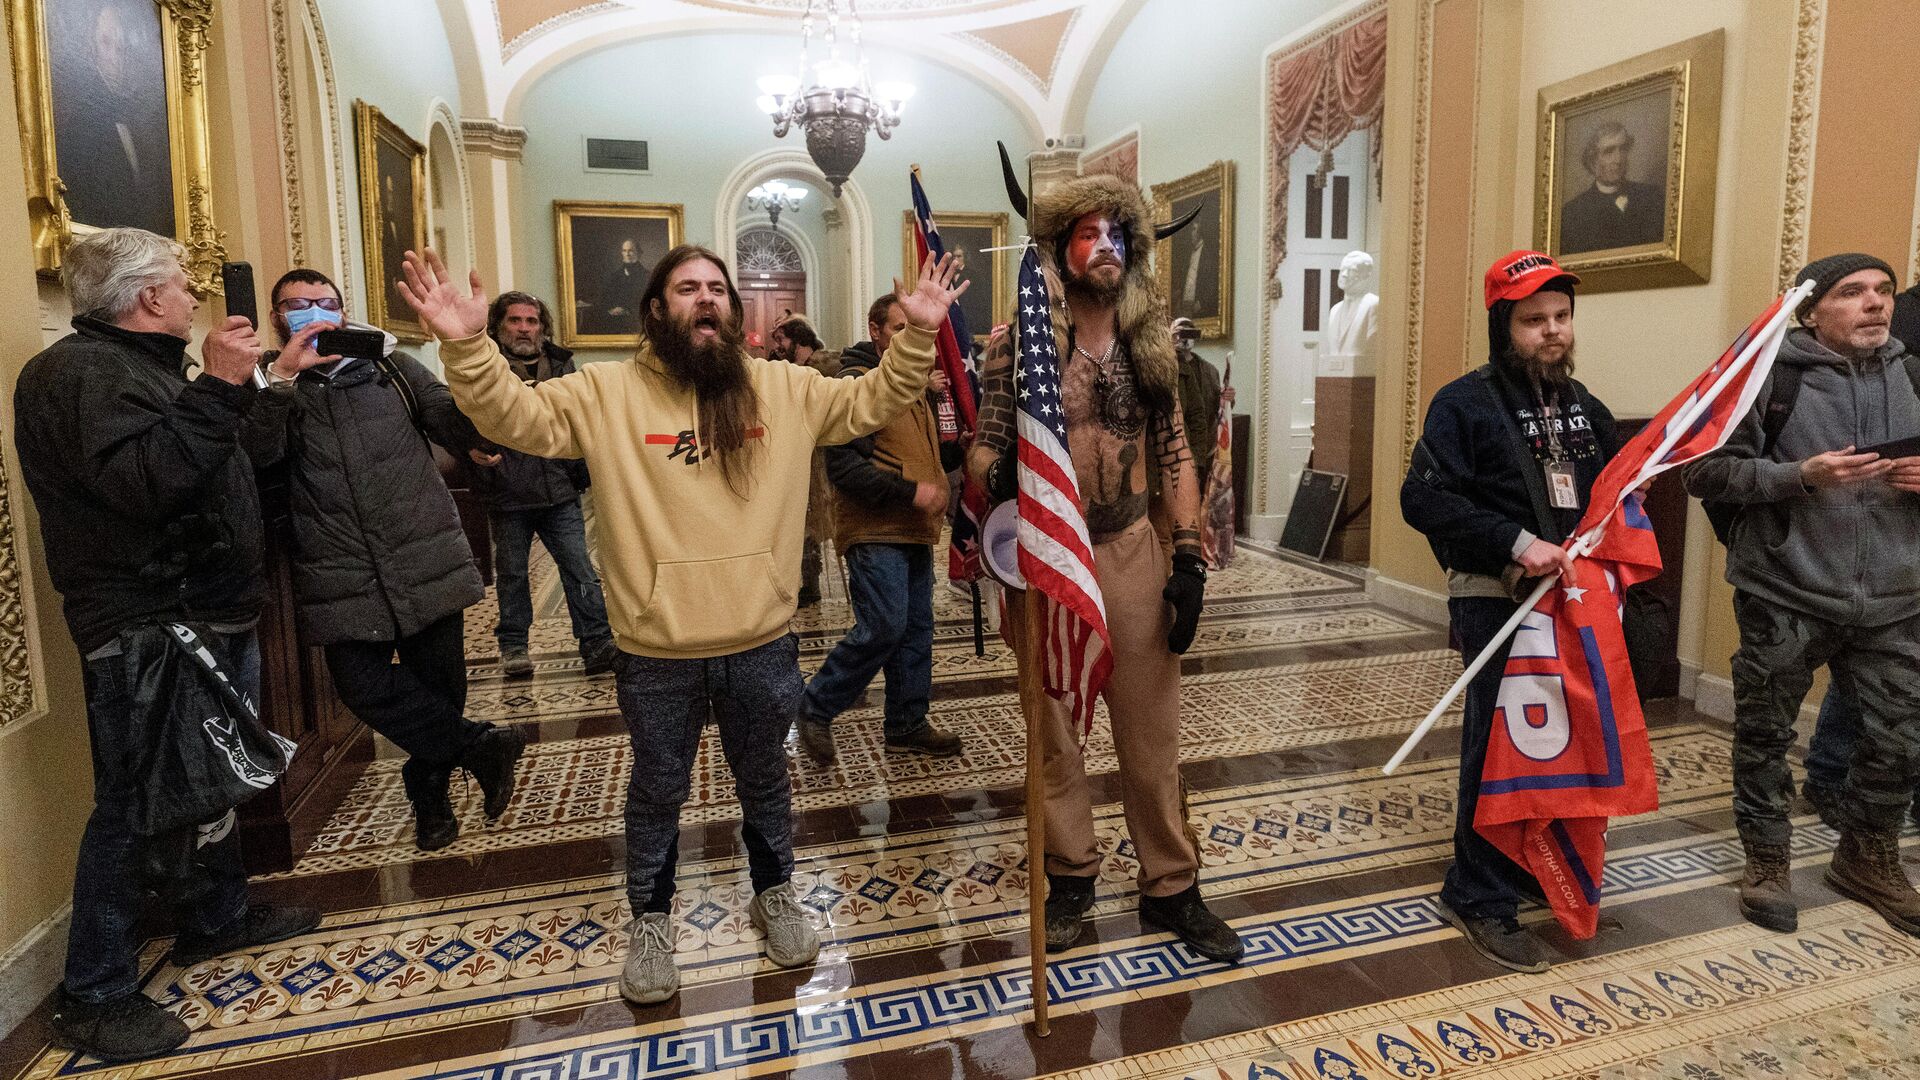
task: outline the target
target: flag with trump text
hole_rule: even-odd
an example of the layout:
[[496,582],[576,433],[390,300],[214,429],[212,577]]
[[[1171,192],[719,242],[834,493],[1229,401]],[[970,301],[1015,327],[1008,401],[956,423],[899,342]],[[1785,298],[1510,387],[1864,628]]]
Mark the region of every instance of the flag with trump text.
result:
[[1655,810],[1658,796],[1646,727],[1629,661],[1622,621],[1625,590],[1659,575],[1662,565],[1654,530],[1643,509],[1641,489],[1661,473],[1716,450],[1752,408],[1787,331],[1787,317],[1801,292],[1778,299],[1712,364],[1622,448],[1597,478],[1570,549],[1575,554],[1571,573],[1554,582],[1515,630],[1498,693],[1474,823],[1478,832],[1537,879],[1557,920],[1576,938],[1591,938],[1597,927],[1608,819]]
[[1014,338],[1018,508],[1018,567],[1027,585],[1025,602],[1042,604],[1040,640],[1028,643],[1027,663],[1040,662],[1044,687],[1051,696],[1065,701],[1082,733],[1091,728],[1095,700],[1112,672],[1110,636],[1074,467],[1067,448],[1067,434],[1060,393],[1059,358],[1050,312],[1050,302],[1035,249],[1028,247],[1020,264]]
[[[950,305],[948,318],[939,331],[936,346],[938,365],[949,381],[949,393],[956,415],[961,443],[968,446],[977,427],[977,390],[968,357],[971,337],[962,308],[957,301]],[[950,525],[949,579],[959,581],[974,581],[982,574],[979,546],[980,525],[987,510],[987,497],[980,485],[968,475],[963,482],[962,495]],[[910,193],[913,211],[916,258],[922,265],[930,254],[937,260],[946,252],[916,168],[910,172]]]

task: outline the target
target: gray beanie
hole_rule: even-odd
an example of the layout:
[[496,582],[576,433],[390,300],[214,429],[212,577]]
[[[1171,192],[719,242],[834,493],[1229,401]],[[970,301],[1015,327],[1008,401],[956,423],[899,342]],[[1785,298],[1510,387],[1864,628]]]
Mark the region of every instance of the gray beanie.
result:
[[1796,319],[1804,324],[1806,316],[1823,296],[1835,285],[1847,277],[1864,270],[1879,270],[1886,273],[1897,289],[1897,276],[1889,265],[1878,257],[1858,252],[1831,255],[1811,262],[1795,275],[1795,284],[1812,281],[1814,289],[1801,303],[1795,312]]

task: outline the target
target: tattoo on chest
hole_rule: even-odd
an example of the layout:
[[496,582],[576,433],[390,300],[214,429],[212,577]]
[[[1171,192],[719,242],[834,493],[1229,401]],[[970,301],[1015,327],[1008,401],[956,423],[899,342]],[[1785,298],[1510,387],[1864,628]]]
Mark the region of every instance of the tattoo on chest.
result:
[[1141,447],[1137,438],[1119,446],[1115,454],[1110,443],[1097,449],[1094,460],[1086,462],[1076,460],[1077,470],[1083,478],[1088,475],[1090,464],[1094,481],[1092,493],[1084,492],[1088,531],[1096,537],[1117,533],[1147,513],[1148,499],[1144,469],[1140,467]]

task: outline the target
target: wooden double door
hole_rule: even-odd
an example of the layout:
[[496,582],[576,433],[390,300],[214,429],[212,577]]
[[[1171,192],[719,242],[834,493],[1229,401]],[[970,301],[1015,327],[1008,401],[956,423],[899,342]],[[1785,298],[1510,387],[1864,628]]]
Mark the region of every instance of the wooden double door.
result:
[[[774,326],[790,315],[806,315],[806,273],[756,273],[744,276],[736,283],[741,295],[745,315],[744,326],[748,348],[753,355],[764,358],[771,344],[770,333]],[[836,343],[826,342],[831,347]]]

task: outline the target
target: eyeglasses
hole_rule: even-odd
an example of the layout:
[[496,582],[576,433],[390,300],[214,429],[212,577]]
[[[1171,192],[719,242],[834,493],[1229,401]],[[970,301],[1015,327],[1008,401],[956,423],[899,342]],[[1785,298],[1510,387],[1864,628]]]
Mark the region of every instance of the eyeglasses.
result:
[[277,306],[280,310],[287,311],[305,310],[311,308],[318,308],[332,312],[339,312],[342,308],[342,301],[336,297],[313,299],[293,297],[280,300]]

